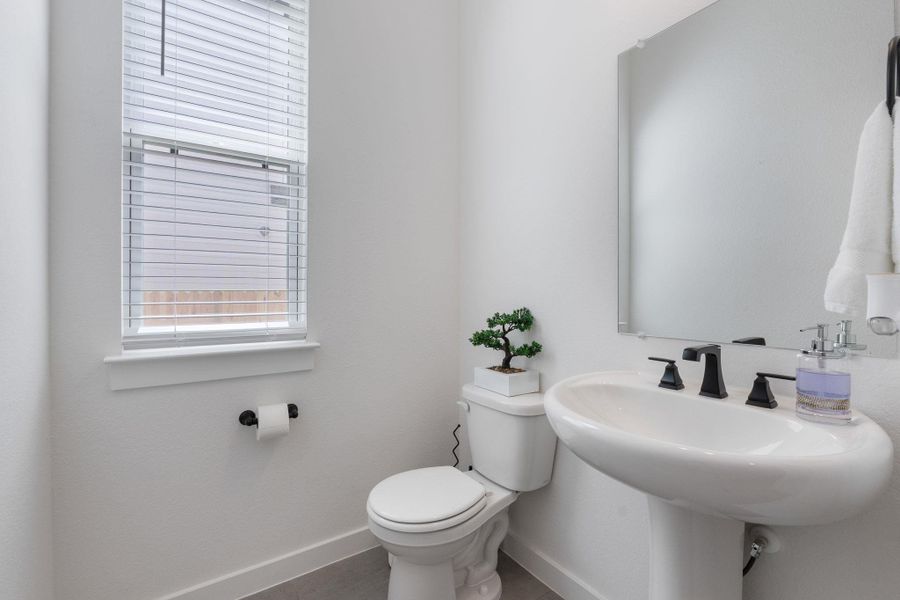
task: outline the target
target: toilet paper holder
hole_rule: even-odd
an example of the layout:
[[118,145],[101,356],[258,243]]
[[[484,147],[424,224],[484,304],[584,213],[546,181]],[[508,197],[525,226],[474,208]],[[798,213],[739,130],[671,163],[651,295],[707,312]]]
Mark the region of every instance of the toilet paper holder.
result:
[[[256,413],[252,410],[244,410],[239,416],[239,424],[246,426],[254,426],[258,425],[258,421]],[[299,414],[299,410],[296,404],[291,403],[287,405],[289,418],[294,419],[298,418]]]

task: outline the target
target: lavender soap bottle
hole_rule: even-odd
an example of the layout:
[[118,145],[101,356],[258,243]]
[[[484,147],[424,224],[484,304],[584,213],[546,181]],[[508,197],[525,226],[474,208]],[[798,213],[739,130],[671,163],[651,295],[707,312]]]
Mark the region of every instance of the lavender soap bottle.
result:
[[833,343],[827,339],[827,325],[820,324],[800,331],[816,330],[817,334],[811,343],[810,349],[802,351],[798,356],[798,366],[796,376],[796,413],[802,418],[822,423],[845,424],[851,420],[852,414],[850,407],[851,377],[845,365],[846,353],[842,350],[835,349]]

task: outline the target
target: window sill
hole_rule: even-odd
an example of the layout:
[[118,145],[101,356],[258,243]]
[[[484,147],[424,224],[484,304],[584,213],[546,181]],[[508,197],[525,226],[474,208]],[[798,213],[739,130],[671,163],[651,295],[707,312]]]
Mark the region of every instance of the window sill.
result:
[[118,355],[109,356],[104,359],[107,369],[109,387],[113,390],[123,390],[238,378],[252,376],[313,370],[314,364],[314,352],[321,344],[305,341],[278,341],[211,346],[202,346],[167,349],[127,350]]

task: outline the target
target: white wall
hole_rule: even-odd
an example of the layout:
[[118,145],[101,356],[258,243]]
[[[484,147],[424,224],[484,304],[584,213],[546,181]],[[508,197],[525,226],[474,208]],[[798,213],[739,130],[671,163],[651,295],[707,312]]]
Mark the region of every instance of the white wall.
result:
[[[616,332],[616,177],[617,173],[616,56],[624,48],[702,7],[708,0],[561,0],[550,5],[534,0],[463,0],[461,20],[461,338],[480,326],[484,317],[495,310],[528,305],[539,319],[535,337],[546,346],[536,363],[547,386],[566,376],[601,369],[645,367],[647,355],[679,355],[684,343],[619,336]],[[646,502],[643,496],[599,474],[561,447],[550,487],[523,496],[513,507],[513,531],[525,543],[548,555],[611,600],[639,600],[647,598],[648,559]],[[900,579],[896,563],[900,548],[900,472],[898,468],[891,488],[868,513],[836,525],[812,528],[781,529],[786,548],[775,557],[766,557],[746,580],[746,599],[841,600],[848,598],[883,600],[896,597]],[[854,391],[856,406],[881,423],[900,447],[900,360],[865,359],[855,366]],[[728,381],[749,385],[756,370],[791,371],[795,366],[792,351],[728,347],[723,361]],[[489,363],[492,354],[459,341],[462,353],[460,381],[469,380],[473,366]],[[682,373],[698,382],[702,366],[686,362]]]
[[[311,338],[322,343],[313,372],[111,393],[101,360],[119,350],[120,140],[120,2],[53,0],[52,5],[51,301],[57,592],[62,600],[150,600],[364,526],[367,491],[383,477],[403,469],[448,462],[457,388],[458,278],[457,138],[458,5],[452,0],[313,0],[311,17],[310,314]],[[258,403],[296,401],[302,412],[289,437],[261,445],[235,421],[241,410]]]
[[0,2],[0,197],[0,391],[0,573],[0,596],[24,600],[49,600],[52,596],[50,445],[50,396],[48,386],[47,211],[48,205],[46,175],[47,148],[48,72],[47,1],[37,0],[30,2]]
[[[113,393],[107,389],[102,357],[119,349],[119,16],[116,3],[52,1],[51,291],[57,596],[66,600],[151,599],[365,525],[364,498],[372,484],[396,470],[446,462],[457,385],[491,357],[461,341],[491,311],[528,304],[540,318],[536,334],[547,348],[537,363],[548,385],[568,375],[598,369],[641,366],[649,354],[678,354],[683,344],[616,335],[616,54],[636,40],[698,9],[709,0],[560,0],[551,6],[531,0],[463,0],[461,16],[451,0],[313,1],[312,53],[310,314],[313,336],[323,342],[315,372]],[[569,568],[612,600],[646,598],[647,522],[644,497],[595,472],[561,449],[552,485],[515,503],[515,534]],[[830,527],[783,530],[786,549],[763,562],[747,580],[747,598],[882,600],[894,596],[900,581],[894,562],[900,547],[900,478],[871,512]],[[889,400],[900,392],[900,361],[866,359],[855,376],[856,404],[885,426],[900,447],[900,408]],[[241,409],[258,402],[297,400],[303,414],[290,437],[261,446],[234,422]],[[793,369],[791,352],[728,348],[725,363],[728,380],[748,382],[756,369]],[[41,376],[33,376],[0,345],[3,366],[25,380],[39,408]],[[25,518],[38,520],[47,478],[40,478]],[[30,416],[38,443],[47,405]],[[457,40],[462,64],[460,115],[457,111]],[[23,19],[3,19],[16,32],[24,32]],[[40,446],[27,454],[41,473]],[[684,374],[697,379],[701,366],[687,364]],[[28,305],[40,325],[40,300]],[[462,351],[458,378],[450,368]],[[25,107],[9,127],[22,125]]]

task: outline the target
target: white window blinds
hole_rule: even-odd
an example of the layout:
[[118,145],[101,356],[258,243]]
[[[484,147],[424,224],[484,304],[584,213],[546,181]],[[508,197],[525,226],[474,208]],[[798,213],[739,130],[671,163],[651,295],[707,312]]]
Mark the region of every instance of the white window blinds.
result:
[[123,47],[123,338],[125,347],[157,347],[303,337],[306,328],[307,154],[307,70],[308,8],[306,0],[124,0]]

